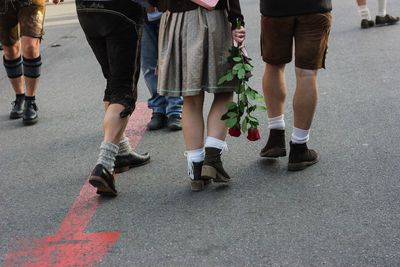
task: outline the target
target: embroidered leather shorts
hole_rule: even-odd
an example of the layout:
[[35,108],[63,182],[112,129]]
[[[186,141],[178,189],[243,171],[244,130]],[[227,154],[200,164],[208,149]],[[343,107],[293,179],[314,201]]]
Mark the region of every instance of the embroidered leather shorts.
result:
[[0,42],[6,46],[13,46],[20,38],[20,36],[27,36],[41,39],[43,35],[43,26],[45,11],[45,0],[0,0]]

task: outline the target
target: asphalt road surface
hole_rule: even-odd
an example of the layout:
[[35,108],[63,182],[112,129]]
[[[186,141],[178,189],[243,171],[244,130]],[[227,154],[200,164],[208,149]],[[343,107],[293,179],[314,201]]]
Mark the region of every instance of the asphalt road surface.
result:
[[[276,160],[261,159],[258,154],[268,137],[266,113],[259,113],[261,140],[250,143],[243,135],[239,138],[228,137],[229,152],[223,155],[224,164],[234,180],[230,185],[213,185],[201,193],[190,193],[182,133],[165,130],[150,132],[144,130],[150,115],[145,103],[150,96],[142,78],[139,84],[139,108],[131,120],[128,134],[137,152],[151,152],[151,163],[117,176],[118,198],[101,200],[85,182],[96,161],[103,134],[102,129],[103,110],[102,95],[105,85],[100,69],[87,43],[77,20],[73,1],[68,0],[59,6],[48,4],[45,26],[45,36],[41,48],[43,61],[41,78],[37,93],[40,121],[35,126],[25,127],[21,121],[9,121],[8,116],[14,96],[3,67],[0,71],[0,265],[55,266],[81,265],[116,266],[394,266],[400,266],[400,63],[400,25],[362,30],[355,1],[334,0],[333,23],[326,69],[319,72],[319,100],[309,145],[320,153],[320,162],[302,172],[287,172],[287,158]],[[260,93],[264,65],[260,57],[259,43],[260,21],[258,0],[242,0],[247,30],[247,48],[255,66],[251,83]],[[293,64],[289,64],[286,73],[288,89],[286,108],[287,140],[291,134],[293,118],[291,102],[295,86]],[[396,1],[388,1],[388,13],[400,16],[400,4]],[[373,17],[376,11],[376,1],[369,1]],[[210,107],[211,96],[206,97],[206,109]]]

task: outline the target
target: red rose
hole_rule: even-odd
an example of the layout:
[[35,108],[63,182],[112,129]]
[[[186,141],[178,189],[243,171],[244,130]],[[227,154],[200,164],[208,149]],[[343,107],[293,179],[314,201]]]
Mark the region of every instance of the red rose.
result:
[[248,134],[247,139],[251,141],[255,141],[259,139],[260,139],[260,135],[258,129],[256,128],[252,129],[251,127],[248,131]]
[[238,125],[235,126],[231,128],[229,128],[229,134],[234,137],[239,137],[241,135],[241,131]]

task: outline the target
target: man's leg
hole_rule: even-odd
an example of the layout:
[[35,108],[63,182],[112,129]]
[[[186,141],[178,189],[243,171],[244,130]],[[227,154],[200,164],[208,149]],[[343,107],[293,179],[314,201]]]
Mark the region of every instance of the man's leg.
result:
[[277,65],[266,64],[263,80],[263,91],[268,113],[268,127],[270,131],[269,137],[267,143],[260,153],[260,156],[273,158],[286,156],[285,135],[284,108],[284,104],[286,96],[285,68],[285,64]]
[[181,97],[166,97],[167,105],[166,109],[166,113],[168,118],[167,125],[168,128],[173,131],[180,130],[182,129],[181,118],[182,111],[183,107],[183,98]]
[[386,0],[377,0],[378,4],[378,11],[376,17],[375,22],[377,26],[384,26],[389,25],[396,24],[400,19],[399,17],[394,17],[388,14],[387,14],[386,10],[387,2]]
[[24,90],[23,81],[22,74],[23,76],[22,60],[20,52],[20,41],[17,41],[14,45],[10,46],[4,46],[4,53],[3,62],[8,76],[11,84],[16,95],[16,99],[13,103],[12,110],[10,114],[10,119],[17,119],[23,117],[23,105],[25,97]]

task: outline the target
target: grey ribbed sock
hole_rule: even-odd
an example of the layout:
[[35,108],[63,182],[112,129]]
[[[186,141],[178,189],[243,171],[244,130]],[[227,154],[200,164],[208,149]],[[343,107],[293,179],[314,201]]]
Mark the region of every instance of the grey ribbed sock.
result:
[[119,148],[119,147],[111,143],[106,142],[102,142],[100,148],[100,153],[97,162],[97,164],[101,164],[112,174],[114,170],[114,166],[115,158],[118,152]]
[[129,155],[132,151],[131,146],[129,140],[126,136],[123,136],[120,140],[118,155],[118,156],[122,156]]

